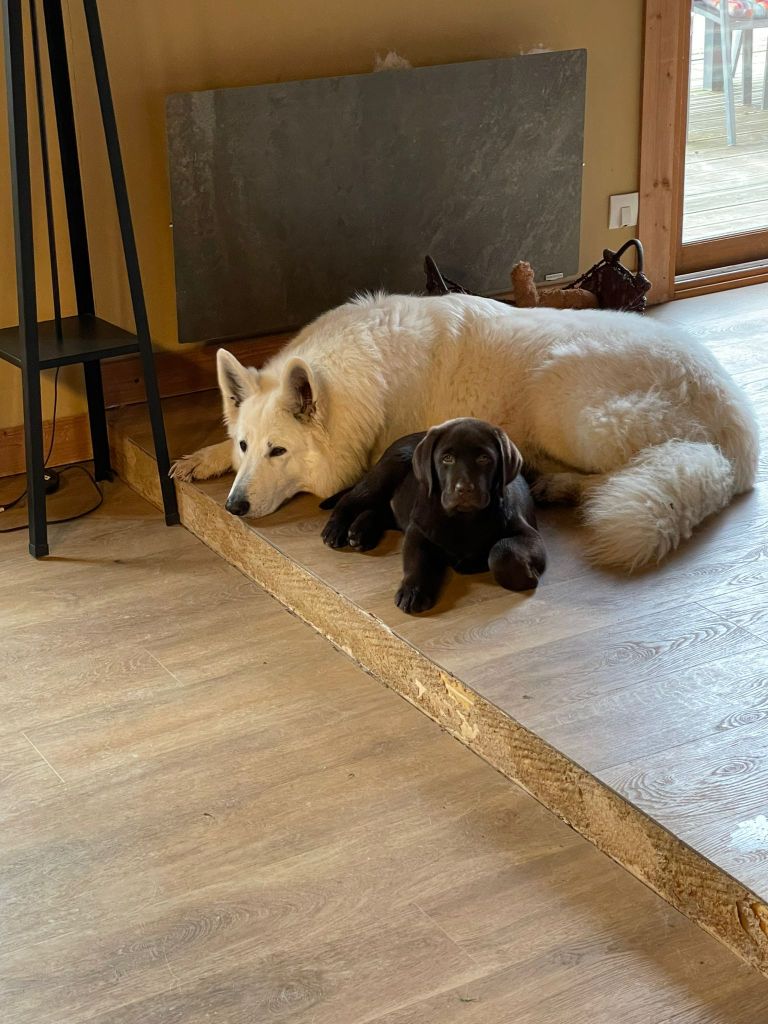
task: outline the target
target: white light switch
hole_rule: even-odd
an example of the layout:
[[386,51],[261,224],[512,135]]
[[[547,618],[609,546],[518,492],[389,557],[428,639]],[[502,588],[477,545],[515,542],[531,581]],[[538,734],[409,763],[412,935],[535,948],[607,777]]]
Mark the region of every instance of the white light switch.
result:
[[638,203],[639,197],[637,192],[628,194],[614,195],[610,197],[609,218],[609,229],[636,226],[638,219]]

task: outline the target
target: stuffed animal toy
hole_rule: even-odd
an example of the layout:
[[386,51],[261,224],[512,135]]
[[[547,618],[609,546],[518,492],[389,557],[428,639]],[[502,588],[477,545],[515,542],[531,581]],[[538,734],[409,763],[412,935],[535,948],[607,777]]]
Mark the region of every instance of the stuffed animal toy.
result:
[[521,308],[542,307],[568,309],[598,308],[597,296],[583,288],[555,289],[539,291],[534,281],[534,272],[530,263],[522,261],[514,265],[511,272],[512,291],[514,304]]

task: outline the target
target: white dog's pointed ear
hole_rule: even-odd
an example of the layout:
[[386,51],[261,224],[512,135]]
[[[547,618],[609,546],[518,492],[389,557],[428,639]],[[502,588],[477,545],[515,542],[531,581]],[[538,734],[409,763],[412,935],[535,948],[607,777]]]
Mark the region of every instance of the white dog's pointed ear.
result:
[[318,396],[316,379],[310,366],[299,357],[295,357],[286,364],[283,373],[283,390],[286,407],[298,419],[306,421],[317,415],[317,406]]
[[247,368],[240,363],[235,356],[225,349],[219,349],[217,353],[217,369],[218,381],[224,402],[225,412],[232,407],[236,408],[248,397],[256,393],[258,389],[258,371]]

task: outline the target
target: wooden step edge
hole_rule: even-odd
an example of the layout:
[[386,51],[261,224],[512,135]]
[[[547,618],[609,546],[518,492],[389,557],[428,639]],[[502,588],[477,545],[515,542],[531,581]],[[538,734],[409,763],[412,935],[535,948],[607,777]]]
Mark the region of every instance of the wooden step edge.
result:
[[[352,603],[309,570],[290,559],[241,520],[228,515],[220,505],[193,484],[177,483],[181,522],[195,536],[339,648],[368,673],[390,687],[529,794],[691,920],[725,944],[735,954],[768,977],[768,907],[757,896],[590,773],[462,683],[393,632],[385,623]],[[120,478],[160,509],[160,491],[154,457],[121,431],[119,425],[112,429],[113,465]]]

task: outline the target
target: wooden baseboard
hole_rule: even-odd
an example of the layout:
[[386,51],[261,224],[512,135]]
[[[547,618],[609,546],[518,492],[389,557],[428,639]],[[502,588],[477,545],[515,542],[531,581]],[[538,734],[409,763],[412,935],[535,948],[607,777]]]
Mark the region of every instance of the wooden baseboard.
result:
[[[171,351],[155,352],[155,362],[161,395],[165,398],[208,390],[216,386],[216,354],[220,345],[202,345]],[[144,380],[138,356],[132,355],[104,361],[102,365],[105,399],[108,408],[145,402]],[[55,466],[91,458],[91,447],[87,413],[81,413],[57,419],[55,444],[49,464]],[[25,473],[24,427],[19,424],[0,429],[0,477]],[[279,350],[292,335],[283,334],[230,343],[225,346],[247,365],[259,366]],[[50,420],[44,424],[46,452],[51,427]]]
[[[61,465],[92,458],[88,418],[86,412],[70,416],[57,418],[55,444],[49,462],[51,466]],[[25,452],[23,423],[7,428],[0,428],[0,477],[25,473]],[[44,452],[50,442],[51,422],[44,423]]]

